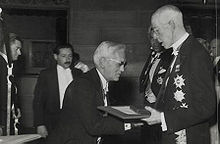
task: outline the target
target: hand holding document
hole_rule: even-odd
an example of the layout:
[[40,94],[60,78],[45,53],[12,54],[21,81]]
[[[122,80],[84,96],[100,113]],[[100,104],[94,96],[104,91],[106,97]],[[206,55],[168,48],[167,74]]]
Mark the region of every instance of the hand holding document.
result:
[[151,114],[150,117],[146,118],[143,118],[142,121],[144,121],[148,123],[149,125],[153,125],[156,124],[161,123],[161,112],[158,111],[150,107],[146,106],[145,108],[148,112],[149,110]]

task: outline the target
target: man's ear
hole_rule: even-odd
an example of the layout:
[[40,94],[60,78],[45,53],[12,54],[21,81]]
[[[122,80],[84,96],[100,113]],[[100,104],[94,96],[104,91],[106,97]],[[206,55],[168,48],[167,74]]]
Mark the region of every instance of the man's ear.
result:
[[103,56],[102,58],[99,59],[99,64],[100,68],[104,69],[106,60]]
[[170,20],[168,23],[174,31],[175,28],[175,24],[174,20]]
[[57,61],[57,56],[58,58],[57,54],[53,54],[55,60]]

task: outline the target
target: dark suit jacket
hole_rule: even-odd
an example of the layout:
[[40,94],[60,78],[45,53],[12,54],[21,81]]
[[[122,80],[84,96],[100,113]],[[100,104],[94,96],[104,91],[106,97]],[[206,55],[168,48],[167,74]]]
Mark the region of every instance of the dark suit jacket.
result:
[[[59,88],[58,83],[57,68],[55,65],[54,67],[43,70],[41,72],[38,79],[37,83],[35,87],[34,94],[33,106],[34,114],[34,125],[37,126],[42,125],[46,125],[47,128],[49,132],[50,133],[54,128],[57,124],[60,112],[60,103]],[[83,72],[77,69],[71,69],[72,73],[74,79],[81,74]]]
[[216,109],[216,98],[213,80],[213,70],[212,65],[209,54],[207,52],[199,43],[193,36],[189,36],[184,42],[180,48],[179,54],[177,58],[171,73],[166,87],[162,87],[160,92],[158,96],[158,101],[155,106],[157,110],[164,112],[166,122],[168,130],[163,133],[162,143],[167,144],[172,144],[176,142],[176,138],[180,140],[178,135],[174,133],[183,130],[180,132],[186,132],[186,136],[187,144],[206,144],[210,143],[209,138],[209,125],[208,121],[214,113]]
[[[152,92],[153,92],[155,96],[157,96],[159,92],[161,86],[167,70],[168,69],[171,62],[173,58],[172,51],[172,49],[167,49],[169,50],[163,50],[165,51],[160,54],[160,60],[155,70],[152,81],[151,86]],[[148,83],[143,83],[143,81],[148,81],[149,77],[149,70],[146,74],[145,72],[148,68],[150,64],[152,57],[152,55],[153,51],[152,51],[147,60],[142,70],[141,74],[139,78],[139,91],[143,98],[144,96],[145,88],[146,88]],[[145,105],[151,105],[146,101],[145,100]]]
[[7,112],[7,64],[3,57],[1,55],[0,57],[0,125],[5,127],[6,126]]
[[96,70],[97,69],[93,69],[88,72],[84,74],[80,77],[74,80],[68,87],[66,91],[64,101],[64,105],[61,113],[60,122],[57,129],[48,138],[47,144],[52,144],[96,144],[96,141],[99,136],[114,134],[122,134],[124,131],[124,124],[115,118],[108,116],[103,115],[103,113],[97,109],[97,106],[101,106],[104,105],[103,98],[103,92],[100,79]]
[[215,79],[217,77],[216,81],[217,79],[220,84],[220,60],[219,60],[216,65],[215,65],[213,70],[214,70]]
[[[3,57],[1,55],[0,57],[0,125],[4,127],[3,132],[5,136],[6,132],[7,116],[7,101],[8,93],[7,80],[8,72],[7,63]],[[11,91],[11,105],[14,104],[15,109],[19,107],[18,96],[19,95],[15,94],[15,87],[17,87],[16,84],[15,80],[13,76],[10,76],[11,84],[12,82]],[[14,128],[13,124],[14,120],[13,121],[12,116],[11,114],[10,127],[10,133],[13,134],[14,134]]]

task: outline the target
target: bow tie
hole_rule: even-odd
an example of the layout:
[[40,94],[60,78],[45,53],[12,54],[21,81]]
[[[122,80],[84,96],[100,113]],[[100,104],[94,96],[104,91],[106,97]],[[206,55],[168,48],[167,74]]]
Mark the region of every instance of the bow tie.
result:
[[71,71],[70,68],[66,68],[68,69],[63,69],[64,72],[70,72]]

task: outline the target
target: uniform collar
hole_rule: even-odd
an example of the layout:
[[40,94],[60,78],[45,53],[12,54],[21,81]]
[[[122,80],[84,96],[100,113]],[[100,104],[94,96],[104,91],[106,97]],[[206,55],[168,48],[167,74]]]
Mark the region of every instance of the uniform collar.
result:
[[7,55],[1,52],[0,51],[0,54],[4,59],[8,64],[8,60]]
[[185,33],[182,37],[169,47],[172,47],[173,49],[173,54],[176,55],[177,55],[180,47],[184,41],[188,38],[189,34],[187,33]]

